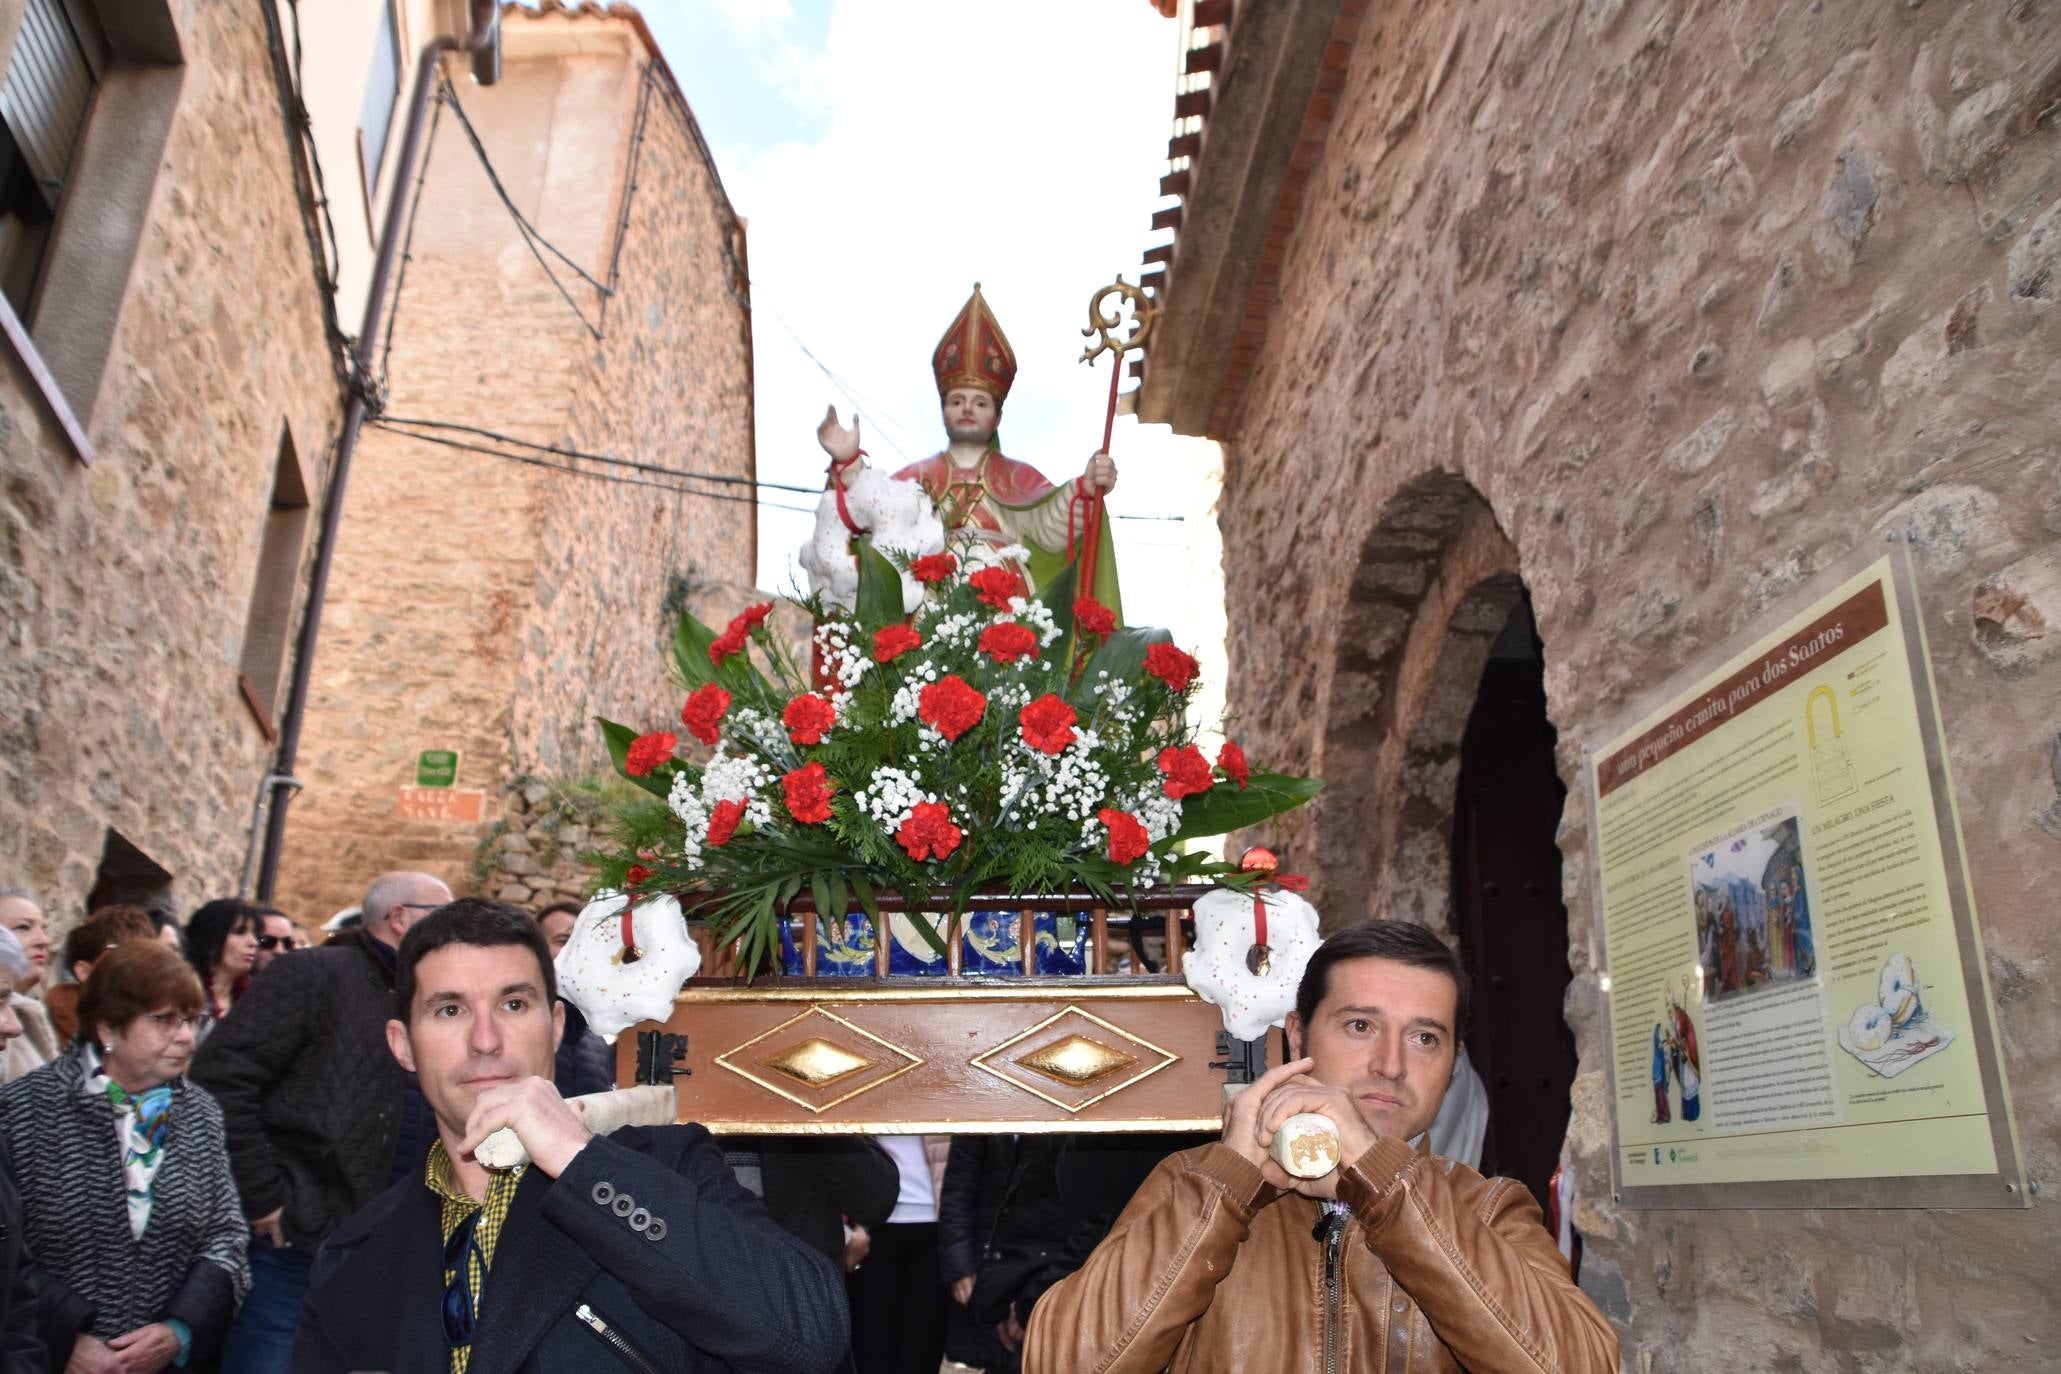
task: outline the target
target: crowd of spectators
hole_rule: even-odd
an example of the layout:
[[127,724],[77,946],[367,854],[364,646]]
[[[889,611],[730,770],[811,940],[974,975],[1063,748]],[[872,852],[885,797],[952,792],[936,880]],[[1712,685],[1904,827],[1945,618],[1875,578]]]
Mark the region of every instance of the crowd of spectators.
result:
[[[179,921],[160,908],[113,902],[84,913],[54,946],[42,904],[23,888],[0,888],[0,1374],[126,1374],[170,1368],[242,1374],[289,1370],[317,1252],[334,1232],[398,1179],[420,1173],[437,1131],[419,1084],[389,1050],[398,946],[412,924],[454,899],[446,884],[427,873],[389,872],[372,880],[359,907],[315,931],[276,907],[234,898],[205,902]],[[1088,1137],[732,1138],[723,1153],[734,1175],[778,1224],[847,1274],[853,1339],[843,1367],[855,1374],[933,1374],[943,1365],[1014,1372],[1031,1303],[1091,1249],[1128,1192],[1109,1178],[1137,1179],[1176,1142],[1145,1142],[1120,1158]],[[615,1087],[615,1054],[567,1003],[554,1085],[567,1098]],[[580,908],[560,902],[535,914],[548,951],[563,949]],[[1069,1194],[1060,1183],[1070,1171],[1089,1182]]]

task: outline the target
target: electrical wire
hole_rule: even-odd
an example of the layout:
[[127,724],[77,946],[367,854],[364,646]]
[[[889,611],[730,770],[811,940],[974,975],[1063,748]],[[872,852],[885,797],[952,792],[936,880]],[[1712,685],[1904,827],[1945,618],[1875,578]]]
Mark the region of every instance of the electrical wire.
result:
[[566,447],[540,443],[465,423],[393,416],[381,417],[386,425],[467,433],[494,442],[537,451],[571,459],[627,468],[647,473],[700,480],[718,484],[760,487],[815,496],[821,494],[824,488],[777,483],[729,474],[709,473],[582,451]]
[[[646,478],[625,476],[593,471],[529,454],[513,453],[482,444],[399,428],[390,420],[381,418],[370,421],[374,426],[410,439],[544,469],[567,475],[655,489],[685,496],[750,505],[755,507],[813,515],[816,509],[764,501],[755,496],[714,491]],[[750,483],[750,479],[730,479]]]
[[448,103],[496,194],[515,222],[526,245],[551,282],[594,339],[602,339],[601,330],[586,314],[544,256],[545,249],[573,271],[605,300],[611,294],[610,288],[599,281],[542,235],[516,205],[496,171],[479,136],[467,116],[447,73],[440,73],[441,94]]
[[293,22],[290,60],[274,0],[256,0],[263,10],[270,57],[288,144],[297,146],[292,161],[299,216],[306,236],[334,372],[340,385],[350,389],[355,383],[353,340],[342,328],[337,312],[336,234],[329,212],[326,187],[309,114],[300,91],[300,37],[297,0],[289,0],[288,13]]
[[826,365],[801,337],[788,320],[775,308],[768,306],[769,310],[787,333],[804,356],[836,387],[843,392],[855,408],[873,415],[877,424],[883,424],[888,427],[880,431],[881,436],[905,463],[914,461],[890,431],[899,431],[903,428]]
[[[578,476],[603,477],[610,476],[524,454],[514,454],[488,445],[507,445],[578,462],[591,462],[666,477],[820,497],[824,489],[664,466],[531,441],[465,423],[381,416],[372,422],[397,435],[488,456],[500,457]],[[683,494],[757,505],[762,508],[814,515],[817,509],[658,481],[625,477],[611,479],[622,483],[648,486]],[[1113,519],[1142,522],[1182,522],[1186,517],[1113,514]],[[426,431],[448,431],[470,435],[488,442],[477,444]]]

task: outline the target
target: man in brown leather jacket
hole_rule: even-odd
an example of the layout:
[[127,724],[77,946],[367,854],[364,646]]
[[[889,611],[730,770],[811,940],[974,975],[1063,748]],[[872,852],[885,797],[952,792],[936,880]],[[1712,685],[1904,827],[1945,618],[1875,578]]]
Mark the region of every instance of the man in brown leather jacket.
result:
[[[1393,1374],[1615,1371],[1619,1338],[1571,1278],[1525,1187],[1429,1154],[1422,1141],[1449,1084],[1468,998],[1465,969],[1435,936],[1406,922],[1377,920],[1334,934],[1311,958],[1286,1027],[1294,1060],[1271,1071],[1232,1100],[1221,1142],[1172,1156],[1154,1170],[1083,1268],[1051,1289],[1031,1314],[1024,1356],[1025,1374],[1195,1374],[1309,1371]],[[1323,1179],[1293,1180],[1267,1154],[1275,1128],[1298,1112],[1319,1112],[1338,1125],[1345,1165]]]

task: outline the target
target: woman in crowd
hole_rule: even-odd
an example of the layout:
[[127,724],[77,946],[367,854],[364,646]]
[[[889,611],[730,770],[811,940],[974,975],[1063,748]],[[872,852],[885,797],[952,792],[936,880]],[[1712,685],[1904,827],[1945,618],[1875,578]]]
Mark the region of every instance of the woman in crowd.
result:
[[260,919],[254,907],[239,899],[216,899],[201,906],[189,916],[185,930],[187,958],[200,979],[205,994],[204,1017],[197,1035],[203,1040],[247,986],[256,961]]
[[62,966],[73,981],[48,987],[44,994],[44,1004],[61,1045],[75,1039],[78,1028],[77,1005],[82,986],[98,958],[126,939],[155,939],[154,926],[144,908],[126,904],[114,904],[97,909],[68,933],[63,945]]
[[30,994],[44,981],[51,944],[41,904],[23,888],[0,887],[0,928],[12,933],[23,950],[27,961],[27,973],[15,981],[8,1003],[20,1024],[20,1030],[0,1054],[0,1083],[19,1077],[54,1059],[63,1046],[41,1002]]
[[85,1374],[150,1374],[176,1364],[189,1369],[208,1368],[249,1282],[246,1229],[230,1169],[222,1115],[211,1096],[184,1080],[203,1000],[200,982],[181,959],[154,941],[125,941],[96,962],[80,996],[81,1036],[63,1056],[0,1090],[0,1141],[11,1161],[29,1249],[51,1280],[44,1301],[68,1305],[75,1316],[68,1346],[45,1317],[45,1340],[53,1342],[52,1364]]

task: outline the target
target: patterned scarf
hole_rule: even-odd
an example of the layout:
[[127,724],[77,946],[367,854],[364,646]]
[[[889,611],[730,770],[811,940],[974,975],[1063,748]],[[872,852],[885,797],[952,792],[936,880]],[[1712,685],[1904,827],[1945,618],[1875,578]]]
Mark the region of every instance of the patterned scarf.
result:
[[141,1241],[151,1213],[153,1180],[162,1164],[174,1088],[168,1083],[132,1096],[101,1069],[105,1091],[115,1111],[125,1179],[127,1207],[133,1237]]

